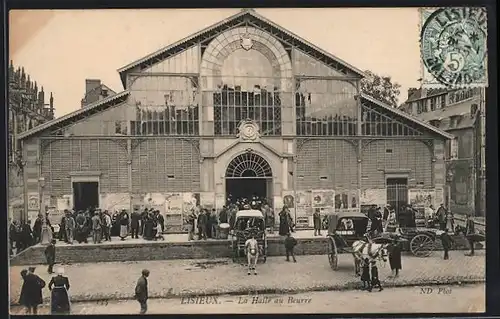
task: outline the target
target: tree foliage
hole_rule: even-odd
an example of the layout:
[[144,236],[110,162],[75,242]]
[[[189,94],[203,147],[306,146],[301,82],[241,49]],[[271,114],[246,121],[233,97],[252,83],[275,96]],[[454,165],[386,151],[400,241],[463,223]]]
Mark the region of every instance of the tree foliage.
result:
[[400,93],[400,89],[401,85],[397,83],[392,83],[391,76],[380,76],[368,70],[365,71],[366,77],[362,79],[360,83],[362,92],[382,102],[384,102],[394,107],[397,107],[398,99]]

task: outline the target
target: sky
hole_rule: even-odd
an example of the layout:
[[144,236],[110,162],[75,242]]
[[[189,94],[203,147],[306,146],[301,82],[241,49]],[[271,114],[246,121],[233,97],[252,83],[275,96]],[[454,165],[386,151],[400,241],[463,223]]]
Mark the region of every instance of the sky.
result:
[[[240,9],[124,9],[118,10],[16,10],[9,13],[9,52],[15,66],[23,66],[28,74],[47,92],[53,92],[57,118],[80,108],[80,102],[85,92],[85,79],[99,79],[116,92],[124,90],[116,70],[157,50],[224,19],[240,11]],[[370,70],[380,75],[391,76],[393,81],[401,85],[400,103],[407,99],[407,88],[419,86],[420,70],[419,39],[419,17],[417,8],[338,8],[262,9],[256,8],[256,12],[361,70]],[[46,93],[46,103],[50,96]]]

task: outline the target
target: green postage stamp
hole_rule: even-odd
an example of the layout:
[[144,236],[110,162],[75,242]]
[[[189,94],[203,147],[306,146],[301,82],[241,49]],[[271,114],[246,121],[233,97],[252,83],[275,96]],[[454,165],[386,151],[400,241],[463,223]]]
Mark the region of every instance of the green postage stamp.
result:
[[422,86],[439,88],[480,87],[487,87],[488,83],[487,64],[487,12],[485,8],[475,7],[449,7],[445,8],[420,8],[420,47],[422,63]]

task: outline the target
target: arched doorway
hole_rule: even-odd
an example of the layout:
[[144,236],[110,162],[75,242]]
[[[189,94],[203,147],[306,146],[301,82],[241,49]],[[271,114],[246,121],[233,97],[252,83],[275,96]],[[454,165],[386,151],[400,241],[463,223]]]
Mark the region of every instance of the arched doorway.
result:
[[257,154],[249,152],[237,156],[230,162],[226,170],[225,179],[226,177],[226,199],[232,201],[233,203],[240,199],[246,198],[249,200],[254,196],[263,199],[272,199],[272,170],[270,165],[264,158]]

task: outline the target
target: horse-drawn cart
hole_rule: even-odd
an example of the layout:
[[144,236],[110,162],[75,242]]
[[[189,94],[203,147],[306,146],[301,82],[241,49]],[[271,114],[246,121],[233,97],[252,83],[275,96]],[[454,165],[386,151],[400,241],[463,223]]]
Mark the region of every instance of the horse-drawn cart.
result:
[[338,255],[343,252],[352,253],[352,249],[351,245],[356,241],[364,238],[367,231],[368,218],[365,214],[356,212],[335,212],[335,213],[327,215],[326,221],[327,219],[328,232],[327,236],[328,244],[328,256],[330,265],[333,270],[338,270]]
[[231,244],[232,258],[234,262],[238,261],[241,258],[246,257],[245,252],[245,244],[247,240],[253,237],[257,240],[260,251],[259,256],[262,261],[266,263],[267,255],[267,239],[265,229],[265,219],[262,212],[258,210],[241,210],[236,213],[234,227],[231,233]]

